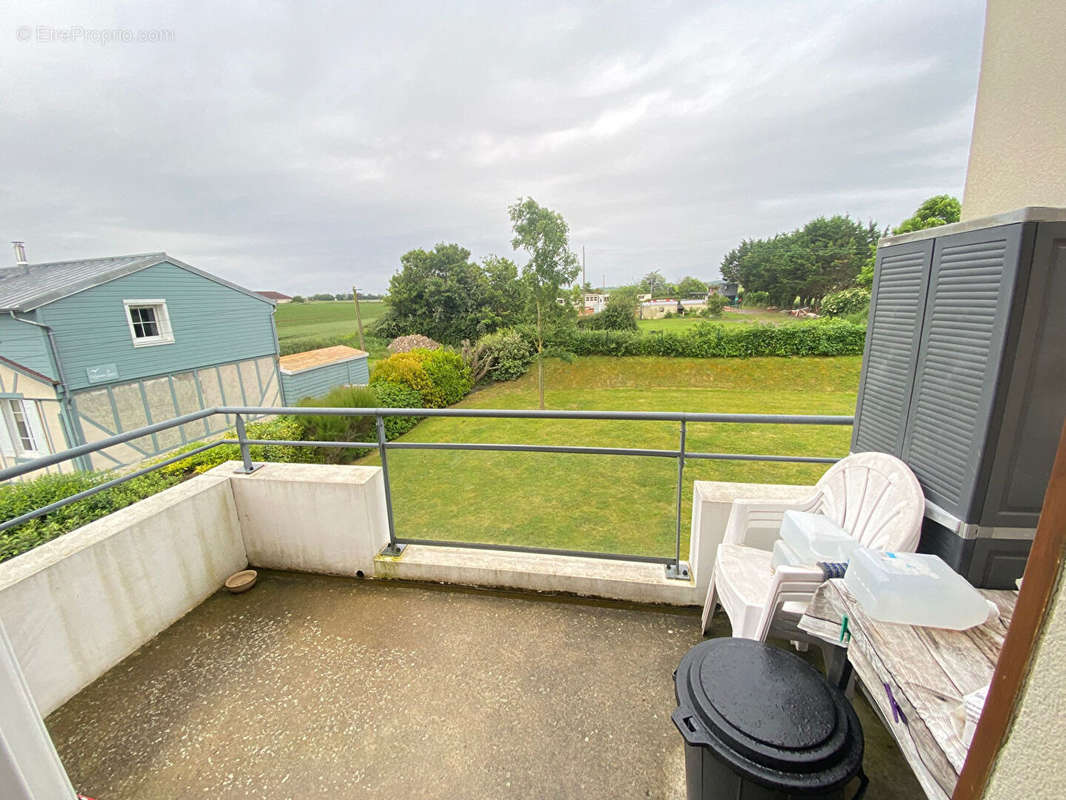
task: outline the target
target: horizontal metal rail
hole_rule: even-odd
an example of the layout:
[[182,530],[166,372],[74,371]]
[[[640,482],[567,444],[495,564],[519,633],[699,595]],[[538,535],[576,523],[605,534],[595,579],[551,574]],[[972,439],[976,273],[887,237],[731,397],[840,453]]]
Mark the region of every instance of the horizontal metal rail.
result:
[[[386,553],[399,553],[404,545],[416,544],[631,561],[666,565],[669,577],[688,579],[687,567],[680,559],[682,480],[686,459],[829,464],[838,460],[834,457],[690,452],[686,448],[686,427],[687,423],[711,423],[773,425],[852,425],[852,416],[775,415],[672,412],[541,410],[513,409],[463,409],[268,407],[226,406],[205,409],[156,423],[0,470],[0,482],[156,433],[216,415],[234,416],[237,437],[216,440],[128,473],[0,523],[0,532],[221,445],[238,445],[242,464],[241,472],[252,473],[259,467],[251,461],[250,446],[330,447],[378,450],[383,473],[389,538]],[[388,450],[434,450],[542,453],[670,458],[678,461],[676,495],[675,552],[672,557],[632,555],[512,545],[396,537],[387,460]],[[675,422],[681,424],[678,449],[660,449],[502,443],[386,442],[383,422],[386,417],[420,417]],[[374,417],[377,437],[375,442],[251,439],[246,435],[244,417],[251,415]]]
[[746,414],[682,412],[610,411],[514,409],[429,408],[352,408],[320,407],[251,407],[226,406],[212,409],[213,413],[256,415],[264,414],[306,416],[415,417],[503,418],[656,421],[756,424],[849,425],[853,424],[853,416]]
[[177,462],[222,445],[222,441],[214,441],[135,471],[120,476],[54,502],[0,523],[0,532],[64,507],[70,504],[127,482],[143,475],[153,472]]

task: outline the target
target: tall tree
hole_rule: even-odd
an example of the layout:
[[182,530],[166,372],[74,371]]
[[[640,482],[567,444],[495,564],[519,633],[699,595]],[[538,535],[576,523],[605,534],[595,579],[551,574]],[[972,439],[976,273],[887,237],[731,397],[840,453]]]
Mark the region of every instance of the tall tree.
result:
[[418,249],[407,252],[401,258],[401,270],[392,276],[387,298],[388,314],[378,325],[378,329],[390,335],[419,333],[443,342],[456,344],[465,338],[477,338],[482,320],[482,309],[487,281],[481,269],[470,260],[470,251],[457,244],[439,243],[430,251]]
[[961,203],[957,198],[945,194],[932,197],[923,202],[912,216],[903,221],[900,225],[893,230],[893,234],[900,234],[934,227],[959,221],[961,213]]
[[656,270],[651,272],[644,276],[639,285],[642,292],[650,294],[654,297],[663,295],[666,291],[668,285],[666,280],[660,272]]
[[572,283],[579,272],[579,258],[570,250],[568,238],[569,229],[562,215],[538,204],[533,198],[529,197],[512,204],[508,209],[514,235],[512,242],[513,249],[524,249],[530,257],[523,269],[523,276],[528,286],[535,309],[539,408],[545,409],[543,374],[544,342],[544,322],[548,309],[554,310],[560,295],[560,287]]
[[881,233],[874,222],[862,223],[840,215],[828,218],[821,217],[811,221],[802,228],[767,239],[744,240],[722,260],[721,271],[724,279],[741,283],[747,291],[766,291],[774,303],[780,305],[791,304],[794,297],[820,297],[829,291],[853,285]]
[[677,294],[681,296],[696,295],[705,295],[708,290],[707,284],[697,278],[689,276],[685,276],[677,285]]
[[482,320],[479,324],[478,334],[489,333],[500,328],[508,327],[522,320],[527,303],[525,283],[519,279],[519,271],[517,265],[510,259],[494,255],[489,255],[483,259],[481,266],[485,280]]

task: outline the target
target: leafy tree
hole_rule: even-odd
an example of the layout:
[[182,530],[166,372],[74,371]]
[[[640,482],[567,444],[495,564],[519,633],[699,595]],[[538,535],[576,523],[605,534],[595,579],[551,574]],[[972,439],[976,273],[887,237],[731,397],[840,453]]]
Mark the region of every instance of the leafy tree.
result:
[[639,285],[640,292],[650,294],[654,297],[661,296],[666,293],[668,285],[666,280],[659,271],[653,271],[644,276]]
[[512,260],[490,254],[482,262],[481,268],[485,278],[482,312],[482,319],[479,325],[479,334],[490,332],[511,326],[522,320],[527,305],[526,286],[519,278],[518,268]]
[[705,295],[708,290],[707,284],[693,277],[685,276],[677,285],[677,294],[681,296],[698,295]]
[[637,287],[623,287],[611,291],[604,311],[590,317],[586,317],[578,321],[578,327],[593,330],[624,330],[635,331],[639,329],[636,320],[636,311],[639,305]]
[[329,293],[317,293],[311,296],[311,300],[316,301],[334,301],[334,295]]
[[923,202],[912,216],[906,219],[892,231],[895,235],[939,226],[959,221],[961,213],[961,205],[959,199],[945,194],[932,197]]
[[725,279],[743,284],[748,291],[767,293],[771,301],[778,305],[790,305],[794,297],[819,297],[831,291],[853,285],[881,233],[874,222],[863,224],[846,216],[835,216],[829,218],[821,217],[811,221],[802,228],[767,239],[744,240],[722,260],[721,271]]
[[457,343],[466,338],[476,338],[484,321],[483,306],[488,281],[481,269],[470,260],[470,252],[457,244],[438,243],[431,251],[418,249],[407,252],[401,258],[401,270],[392,276],[386,301],[388,312],[376,326],[376,330],[390,337],[418,333],[446,343]]
[[[948,195],[938,195],[924,201],[913,215],[905,220],[897,227],[892,230],[893,234],[901,234],[960,221],[961,205],[958,199]],[[869,256],[856,279],[856,285],[868,289],[872,287],[876,252],[876,242],[871,245]]]
[[579,271],[578,257],[570,250],[568,240],[569,228],[562,215],[538,204],[533,198],[529,197],[512,204],[508,209],[514,235],[511,246],[515,249],[524,249],[529,255],[529,260],[523,268],[523,277],[528,287],[536,316],[536,349],[538,372],[538,390],[539,408],[544,409],[543,359],[544,355],[544,325],[547,314],[559,308],[560,287],[573,282]]
[[307,300],[302,296],[296,295],[291,298],[291,303],[303,303]]

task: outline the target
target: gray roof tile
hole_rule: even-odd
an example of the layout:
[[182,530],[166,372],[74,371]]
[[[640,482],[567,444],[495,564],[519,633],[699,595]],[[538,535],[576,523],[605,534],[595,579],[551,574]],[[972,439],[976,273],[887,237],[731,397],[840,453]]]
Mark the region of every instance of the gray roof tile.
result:
[[24,267],[12,266],[0,269],[0,310],[29,311],[46,304],[165,261],[267,302],[272,301],[255,293],[186,264],[161,252],[99,258],[31,264]]

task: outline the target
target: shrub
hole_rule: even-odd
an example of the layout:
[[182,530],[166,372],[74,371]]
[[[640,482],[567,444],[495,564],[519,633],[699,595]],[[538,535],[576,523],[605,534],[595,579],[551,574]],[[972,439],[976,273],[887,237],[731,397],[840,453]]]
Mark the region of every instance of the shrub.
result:
[[392,354],[408,352],[415,349],[435,350],[441,347],[439,343],[428,337],[418,334],[395,337],[387,346],[388,351]]
[[597,330],[637,330],[638,326],[633,312],[623,305],[619,304],[614,305],[608,304],[604,311],[578,319],[577,324],[578,329]]
[[743,294],[744,301],[744,305],[755,307],[764,307],[768,305],[770,301],[769,293],[765,291],[754,291]]
[[479,341],[479,346],[484,346],[487,354],[491,355],[493,363],[488,373],[492,379],[498,381],[508,381],[517,379],[525,373],[532,362],[532,348],[528,339],[518,330],[509,329],[498,331],[483,337]]
[[[161,468],[159,473],[184,479],[211,469],[226,461],[241,460],[239,445],[232,444],[219,446]],[[303,427],[297,418],[289,416],[279,416],[271,419],[246,423],[246,433],[250,439],[299,440],[305,438]],[[280,462],[298,462],[310,460],[306,452],[306,448],[287,445],[252,445],[249,450],[253,461]],[[168,453],[157,461],[165,460],[181,452],[191,450],[205,443],[201,441],[191,443]],[[236,430],[230,430],[220,438],[236,438]]]
[[472,344],[469,339],[464,339],[461,344],[460,355],[464,363],[470,371],[472,381],[475,385],[486,378],[494,363],[494,357],[482,340]]
[[420,407],[432,407],[428,401],[435,393],[435,387],[424,366],[420,353],[416,351],[395,354],[377,364],[370,377],[370,387],[382,382],[400,383],[407,386],[417,392],[421,398]]
[[[90,522],[178,483],[180,478],[154,472],[131,480],[0,533],[0,561],[7,560]],[[0,519],[9,519],[98,485],[116,477],[113,473],[76,472],[62,475],[45,475],[31,480],[0,486]]]
[[470,368],[466,366],[461,356],[453,351],[441,348],[436,350],[422,350],[416,351],[422,359],[423,366],[433,385],[434,390],[426,407],[446,407],[458,402],[469,393],[473,385]]
[[714,317],[721,317],[724,309],[727,304],[726,298],[719,294],[712,294],[707,299],[705,311],[707,316]]
[[664,332],[644,335],[628,332],[596,331],[578,331],[567,342],[568,349],[578,355],[601,355],[624,356],[634,355],[708,358],[715,357],[794,356],[814,355],[825,356],[862,354],[866,327],[837,319],[825,319],[777,326],[769,325],[728,326],[702,321],[682,332]]
[[868,309],[871,297],[871,293],[869,289],[854,287],[827,294],[822,298],[820,308],[821,314],[829,316],[844,316],[863,312]]
[[[422,399],[419,393],[406,384],[389,381],[379,381],[372,386],[372,390],[377,398],[377,406],[383,408],[422,408]],[[384,418],[384,423],[386,438],[390,440],[397,438],[410,430],[421,421],[421,417],[406,417],[392,416]]]
[[[297,418],[303,426],[303,439],[322,441],[371,442],[376,440],[377,435],[375,421],[372,416],[349,416],[316,415]],[[375,408],[378,404],[378,398],[375,392],[366,387],[336,386],[323,396],[301,400],[299,405],[305,407],[352,408]],[[313,460],[322,463],[349,463],[367,454],[371,450],[364,448],[308,447]]]

